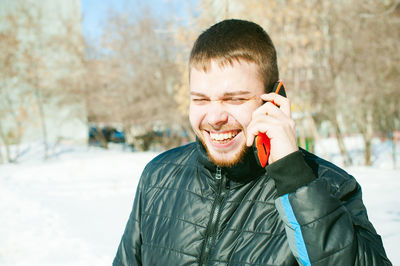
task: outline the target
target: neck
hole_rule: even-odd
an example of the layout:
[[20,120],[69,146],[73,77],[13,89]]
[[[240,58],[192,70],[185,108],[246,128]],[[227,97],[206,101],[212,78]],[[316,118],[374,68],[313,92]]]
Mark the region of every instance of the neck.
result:
[[[228,178],[238,182],[248,182],[261,175],[265,173],[265,169],[258,165],[257,161],[251,149],[249,147],[246,151],[240,161],[236,164],[230,167],[221,167],[226,174],[227,172]],[[200,154],[199,159],[202,164],[211,171],[215,171],[217,166],[212,162],[208,156],[204,146],[203,146],[201,142],[197,139],[196,141],[198,146],[199,154]]]

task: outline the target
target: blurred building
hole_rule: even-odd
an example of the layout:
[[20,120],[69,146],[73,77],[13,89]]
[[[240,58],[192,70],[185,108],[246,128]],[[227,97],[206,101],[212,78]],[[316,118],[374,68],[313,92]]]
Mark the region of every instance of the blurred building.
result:
[[73,91],[79,92],[80,78],[83,74],[82,60],[84,51],[84,45],[81,27],[81,11],[80,0],[0,0],[0,33],[5,38],[15,37],[14,45],[9,45],[8,50],[10,63],[8,71],[4,70],[2,74],[3,88],[1,97],[10,97],[10,106],[4,106],[8,103],[0,100],[0,113],[4,134],[12,134],[12,130],[17,130],[16,122],[23,126],[23,142],[30,142],[46,138],[49,143],[65,139],[77,141],[87,140],[86,114],[83,102]]

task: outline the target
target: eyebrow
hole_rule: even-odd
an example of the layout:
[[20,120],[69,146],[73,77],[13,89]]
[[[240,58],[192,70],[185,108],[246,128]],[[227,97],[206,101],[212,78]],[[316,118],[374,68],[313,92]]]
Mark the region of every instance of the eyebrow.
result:
[[224,93],[224,96],[231,96],[246,95],[251,93],[248,91],[236,91],[234,92],[228,92]]
[[190,95],[194,96],[205,97],[209,97],[204,94],[196,92],[190,92]]
[[[223,94],[223,97],[230,96],[247,95],[252,93],[248,91],[236,91],[234,92],[227,92]],[[191,92],[189,93],[193,96],[205,97],[209,97],[208,96],[202,93],[196,92]]]

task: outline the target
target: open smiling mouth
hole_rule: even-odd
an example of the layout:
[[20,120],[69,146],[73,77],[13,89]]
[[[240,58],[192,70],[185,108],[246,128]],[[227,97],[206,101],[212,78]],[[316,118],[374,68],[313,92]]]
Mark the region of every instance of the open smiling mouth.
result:
[[224,144],[228,143],[234,139],[240,132],[242,130],[230,130],[232,131],[216,132],[207,131],[209,134],[211,141],[218,144]]

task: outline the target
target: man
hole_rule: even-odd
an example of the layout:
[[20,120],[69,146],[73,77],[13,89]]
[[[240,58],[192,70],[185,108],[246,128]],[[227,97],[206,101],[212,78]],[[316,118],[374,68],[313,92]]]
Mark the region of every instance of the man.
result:
[[[316,156],[298,148],[296,139],[294,122],[291,117],[289,99],[269,92],[279,77],[275,49],[267,33],[259,26],[251,22],[239,20],[226,20],[216,24],[201,34],[195,43],[190,56],[190,121],[197,138],[196,142],[163,153],[147,165],[140,180],[131,214],[114,261],[114,265],[378,265],[392,265],[387,258],[380,238],[369,221],[361,197],[361,188],[354,178],[342,170]],[[271,149],[268,165],[264,168],[258,165],[251,147],[259,131],[270,137]]]

